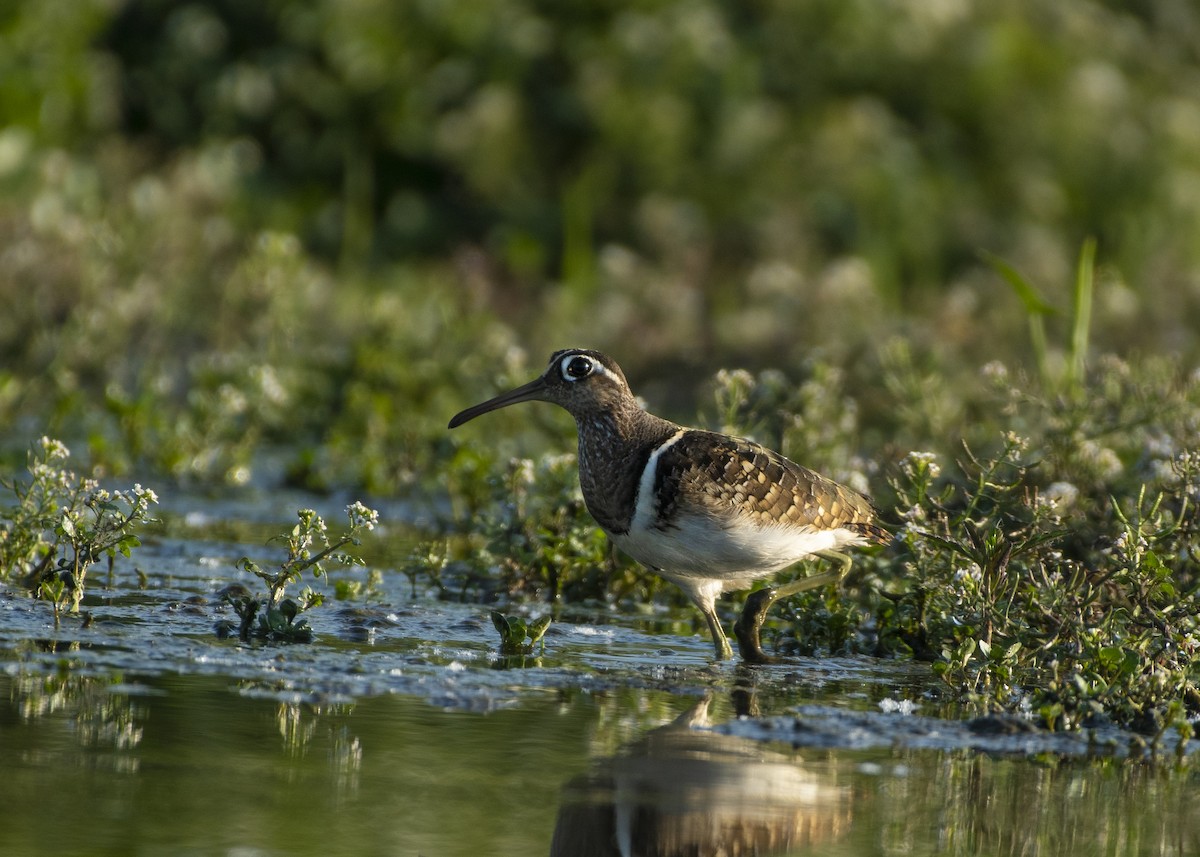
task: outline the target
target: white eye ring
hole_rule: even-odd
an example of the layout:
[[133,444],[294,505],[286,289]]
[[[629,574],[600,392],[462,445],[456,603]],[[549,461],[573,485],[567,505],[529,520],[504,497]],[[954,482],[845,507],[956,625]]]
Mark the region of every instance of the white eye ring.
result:
[[563,379],[569,382],[575,382],[594,374],[605,374],[604,367],[594,359],[580,354],[571,354],[563,357],[560,362],[560,371]]

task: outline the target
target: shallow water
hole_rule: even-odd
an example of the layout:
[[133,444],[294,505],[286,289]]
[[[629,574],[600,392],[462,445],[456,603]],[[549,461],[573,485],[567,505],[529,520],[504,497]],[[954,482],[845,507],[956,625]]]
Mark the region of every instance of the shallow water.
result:
[[515,661],[498,658],[487,606],[410,598],[408,579],[390,572],[368,600],[328,603],[308,614],[318,636],[310,645],[248,645],[216,636],[214,624],[230,617],[214,593],[231,582],[256,583],[232,564],[242,554],[271,559],[261,540],[280,526],[200,499],[112,574],[92,577],[85,606],[92,623],[68,616],[57,628],[48,607],[11,591],[0,596],[0,855],[158,855],[805,854],[1200,854],[1200,824],[1192,807],[1197,781],[1190,764],[1151,763],[1129,755],[1129,735],[1057,736],[958,722],[921,665],[865,659],[802,659],[768,669],[711,664],[705,637],[681,634],[674,616],[572,612],[551,626],[544,656]]

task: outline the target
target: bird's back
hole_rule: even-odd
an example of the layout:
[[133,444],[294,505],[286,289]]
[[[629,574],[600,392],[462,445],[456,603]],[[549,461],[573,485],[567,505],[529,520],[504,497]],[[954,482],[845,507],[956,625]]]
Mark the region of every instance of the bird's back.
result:
[[766,577],[812,554],[870,542],[885,542],[889,535],[875,523],[876,511],[867,498],[752,441],[700,430],[683,430],[664,444],[652,461],[654,471],[643,478],[630,531],[616,540],[619,547],[638,560],[673,577],[699,577],[725,579],[725,590],[748,587],[754,580]]
[[754,522],[762,526],[774,525],[819,530],[849,529],[862,535],[864,541],[884,541],[888,536],[875,523],[877,512],[865,496],[794,462],[754,441],[693,429],[661,457],[656,481],[660,483],[659,493],[669,502],[662,515],[669,520],[672,508],[684,504],[702,504],[719,513]]

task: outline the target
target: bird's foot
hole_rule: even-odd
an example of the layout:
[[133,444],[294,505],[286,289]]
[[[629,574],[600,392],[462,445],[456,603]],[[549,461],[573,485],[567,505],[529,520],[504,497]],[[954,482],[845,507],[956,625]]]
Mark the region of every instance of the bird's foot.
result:
[[738,644],[739,652],[743,661],[748,664],[767,664],[774,663],[775,659],[765,653],[761,646],[760,630],[768,610],[776,598],[776,593],[772,588],[756,590],[748,596],[742,612],[734,626],[734,631]]

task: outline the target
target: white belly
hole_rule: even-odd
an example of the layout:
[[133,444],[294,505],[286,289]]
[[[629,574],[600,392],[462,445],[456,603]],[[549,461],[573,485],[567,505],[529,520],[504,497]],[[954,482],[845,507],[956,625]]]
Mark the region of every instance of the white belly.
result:
[[760,526],[752,522],[724,521],[705,516],[680,516],[668,531],[648,527],[636,518],[628,533],[613,536],[613,541],[620,550],[675,582],[702,579],[721,583],[718,592],[749,588],[757,580],[771,576],[804,558],[820,551],[833,550],[864,542],[860,534],[846,529],[822,530],[781,525]]

